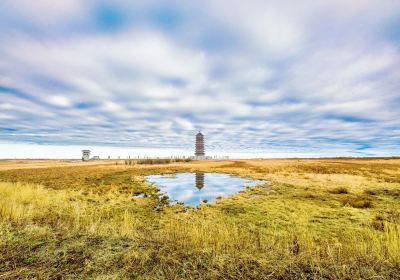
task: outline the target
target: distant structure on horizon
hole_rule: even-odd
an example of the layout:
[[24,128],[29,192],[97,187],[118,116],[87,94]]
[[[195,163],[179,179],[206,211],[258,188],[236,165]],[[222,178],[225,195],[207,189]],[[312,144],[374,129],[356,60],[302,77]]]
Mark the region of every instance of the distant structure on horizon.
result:
[[82,161],[89,161],[90,159],[90,155],[91,151],[89,150],[82,150]]
[[203,158],[205,157],[204,140],[204,135],[199,131],[196,135],[195,152],[195,157],[198,158]]

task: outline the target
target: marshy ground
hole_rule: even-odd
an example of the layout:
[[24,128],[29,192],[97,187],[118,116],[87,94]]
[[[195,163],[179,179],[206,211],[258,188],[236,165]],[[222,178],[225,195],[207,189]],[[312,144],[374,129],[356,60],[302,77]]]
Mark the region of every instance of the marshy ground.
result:
[[[400,279],[400,159],[326,159],[321,160],[280,160],[204,161],[157,164],[140,164],[111,161],[86,164],[70,162],[0,162],[0,279],[250,279]],[[196,172],[223,172],[248,178],[272,181],[268,185],[245,189],[236,195],[222,198],[216,204],[203,204],[197,208],[168,204],[168,198],[161,196],[155,187],[146,183],[144,177],[153,173]],[[143,193],[145,198],[132,198]]]

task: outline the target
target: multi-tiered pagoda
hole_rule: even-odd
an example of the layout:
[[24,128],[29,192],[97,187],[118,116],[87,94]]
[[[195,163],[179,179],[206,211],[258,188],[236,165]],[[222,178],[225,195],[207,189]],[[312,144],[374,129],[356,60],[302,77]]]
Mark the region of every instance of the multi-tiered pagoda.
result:
[[196,136],[195,152],[195,156],[201,158],[201,157],[205,157],[204,142],[204,136],[200,131]]

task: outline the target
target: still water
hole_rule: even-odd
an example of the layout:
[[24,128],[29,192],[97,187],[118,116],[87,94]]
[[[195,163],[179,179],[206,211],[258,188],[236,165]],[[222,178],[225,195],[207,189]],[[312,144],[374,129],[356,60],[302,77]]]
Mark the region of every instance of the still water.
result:
[[183,202],[186,205],[198,206],[201,202],[215,202],[217,197],[228,196],[236,193],[243,189],[246,186],[253,186],[268,183],[268,181],[246,179],[222,173],[199,173],[179,173],[163,175],[154,175],[146,176],[146,180],[150,183],[154,184],[163,192],[167,194],[171,201]]

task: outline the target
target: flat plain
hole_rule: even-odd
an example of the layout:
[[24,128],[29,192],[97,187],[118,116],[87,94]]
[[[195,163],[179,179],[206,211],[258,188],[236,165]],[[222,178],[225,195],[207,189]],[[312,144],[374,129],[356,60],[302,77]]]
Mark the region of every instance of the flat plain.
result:
[[[283,159],[274,160],[198,161],[163,164],[140,164],[122,161],[74,162],[46,161],[9,161],[0,163],[0,279],[400,279],[400,159]],[[203,204],[197,208],[169,204],[168,199],[144,179],[145,175],[177,172],[223,172],[254,179],[271,180],[270,184],[245,189],[234,196],[223,197],[213,204]],[[145,198],[133,198],[142,193]]]

